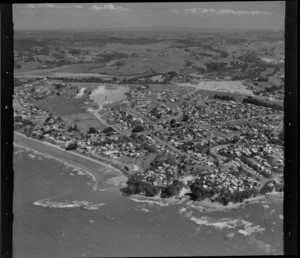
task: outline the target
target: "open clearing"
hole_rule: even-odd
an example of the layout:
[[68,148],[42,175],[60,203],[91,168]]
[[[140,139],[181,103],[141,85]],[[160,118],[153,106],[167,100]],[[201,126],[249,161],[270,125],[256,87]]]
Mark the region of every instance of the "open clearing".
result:
[[245,95],[249,95],[253,96],[253,92],[247,89],[245,85],[240,81],[198,81],[200,82],[190,83],[176,83],[177,85],[182,86],[191,86],[197,89],[202,90],[206,90],[219,92],[236,93]]
[[35,104],[40,108],[44,110],[50,111],[59,116],[63,116],[77,113],[81,113],[84,112],[84,108],[82,106],[82,100],[78,99],[70,99],[66,98],[63,96],[49,96],[47,98],[35,101],[36,102]]
[[78,128],[81,132],[86,133],[90,127],[94,127],[95,129],[102,130],[107,126],[102,124],[95,116],[87,112],[83,106],[82,100],[78,99],[69,99],[62,96],[51,96],[53,97],[48,97],[42,100],[35,101],[36,105],[43,110],[49,111],[59,116],[68,123],[72,124],[76,123]]
[[21,70],[16,69],[14,72],[14,76],[17,78],[28,77],[46,77],[44,76],[53,77],[96,77],[107,78],[111,78],[114,76],[104,74],[94,73],[93,69],[100,69],[100,68],[105,66],[105,64],[101,63],[88,63],[86,64],[81,64],[67,65],[53,68],[45,69],[40,69],[28,71],[19,69]]

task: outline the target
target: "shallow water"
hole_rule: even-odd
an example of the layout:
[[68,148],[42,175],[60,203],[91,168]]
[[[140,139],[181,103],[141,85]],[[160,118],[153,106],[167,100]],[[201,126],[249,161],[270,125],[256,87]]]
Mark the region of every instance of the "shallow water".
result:
[[270,196],[234,210],[226,211],[205,212],[196,204],[184,199],[180,201],[173,200],[161,202],[154,198],[125,197],[120,194],[119,188],[102,182],[98,182],[98,191],[93,190],[94,180],[88,174],[81,170],[70,167],[66,164],[34,152],[15,147],[14,164],[15,179],[14,206],[14,257],[34,257],[133,256],[229,255],[283,254],[283,246],[282,239],[282,196],[278,195]]

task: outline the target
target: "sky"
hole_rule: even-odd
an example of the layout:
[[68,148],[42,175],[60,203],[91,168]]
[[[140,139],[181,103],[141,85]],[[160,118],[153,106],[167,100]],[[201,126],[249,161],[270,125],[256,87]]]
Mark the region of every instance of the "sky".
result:
[[13,12],[14,28],[17,30],[46,30],[69,29],[90,29],[113,28],[146,27],[175,27],[208,28],[228,29],[232,28],[241,29],[267,29],[284,30],[285,5],[284,1],[252,2],[244,2],[163,2],[149,3],[145,2],[141,3],[73,3],[25,4],[13,4]]

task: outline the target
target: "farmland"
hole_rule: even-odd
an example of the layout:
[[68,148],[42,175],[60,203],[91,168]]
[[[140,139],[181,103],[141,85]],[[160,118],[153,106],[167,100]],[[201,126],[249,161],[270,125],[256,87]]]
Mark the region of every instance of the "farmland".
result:
[[205,90],[218,92],[227,93],[234,93],[246,95],[254,95],[251,91],[246,88],[241,81],[198,81],[200,82],[186,83],[178,83],[179,86],[191,86],[197,89],[198,90]]

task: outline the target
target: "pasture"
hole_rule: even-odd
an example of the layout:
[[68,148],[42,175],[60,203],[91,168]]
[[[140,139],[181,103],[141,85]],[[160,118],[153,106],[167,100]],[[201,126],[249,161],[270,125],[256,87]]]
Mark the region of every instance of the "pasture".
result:
[[62,96],[51,96],[41,100],[36,100],[34,104],[43,110],[49,111],[49,112],[53,113],[61,118],[68,123],[72,124],[76,123],[78,128],[81,132],[86,133],[90,127],[94,127],[95,129],[102,130],[107,126],[103,124],[92,114],[87,112],[81,99],[74,99],[76,98],[69,99]]
[[39,100],[35,100],[35,105],[37,105],[40,109],[48,111],[62,117],[62,116],[84,112],[84,108],[81,99],[69,99],[63,96],[49,96],[49,97]]
[[197,89],[198,90],[202,90],[218,92],[229,93],[233,93],[253,96],[253,92],[248,89],[247,88],[241,81],[220,81],[216,80],[218,81],[201,81],[193,83],[177,83],[177,85],[182,86],[191,86]]

